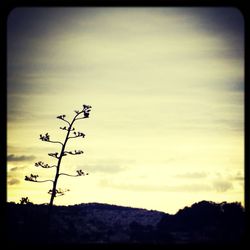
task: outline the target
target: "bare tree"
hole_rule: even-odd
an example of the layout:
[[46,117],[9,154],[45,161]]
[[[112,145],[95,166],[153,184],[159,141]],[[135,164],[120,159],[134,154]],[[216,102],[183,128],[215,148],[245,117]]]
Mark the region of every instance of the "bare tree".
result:
[[74,122],[78,120],[89,118],[89,113],[91,110],[91,106],[87,105],[83,105],[83,109],[80,111],[75,111],[76,115],[75,115],[70,123],[66,118],[66,115],[57,116],[57,118],[61,120],[68,125],[59,128],[62,130],[66,130],[66,134],[64,142],[56,141],[50,139],[50,135],[47,133],[44,135],[40,134],[40,139],[45,142],[60,144],[61,148],[60,152],[50,153],[48,155],[57,159],[57,165],[50,165],[45,163],[41,161],[35,163],[35,167],[40,167],[48,169],[51,168],[55,168],[56,172],[53,180],[49,179],[50,180],[38,180],[38,175],[31,174],[30,176],[25,176],[25,180],[28,181],[40,183],[47,182],[52,182],[53,184],[52,189],[49,190],[50,197],[49,210],[52,208],[55,197],[63,195],[68,189],[64,190],[60,189],[57,189],[57,184],[59,176],[66,175],[64,176],[76,177],[88,175],[88,173],[86,173],[81,170],[77,170],[75,174],[60,173],[60,168],[63,157],[69,155],[76,155],[83,154],[83,151],[80,150],[68,151],[65,150],[68,140],[73,139],[80,137],[84,138],[85,134],[81,132],[77,132],[73,126]]

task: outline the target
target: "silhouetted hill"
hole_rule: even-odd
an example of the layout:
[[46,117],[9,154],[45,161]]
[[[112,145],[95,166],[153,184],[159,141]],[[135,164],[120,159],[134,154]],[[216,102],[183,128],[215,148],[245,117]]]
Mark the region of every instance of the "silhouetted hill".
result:
[[173,216],[164,215],[158,225],[159,230],[176,236],[175,238],[175,242],[186,243],[197,243],[201,242],[212,243],[236,243],[243,239],[244,227],[244,211],[240,203],[227,203],[225,202],[217,204],[213,202],[203,201],[194,204],[190,207],[186,207],[180,210]]
[[244,231],[244,211],[239,203],[228,203],[224,202],[219,204],[207,201],[203,201],[180,210],[174,215],[169,214],[157,211],[106,204],[92,203],[69,206],[54,206],[54,214],[49,234],[46,225],[47,212],[48,206],[28,204],[24,205],[11,203],[7,204],[8,241],[11,243],[21,243],[26,244],[50,242],[57,243],[75,243],[79,244],[94,243],[124,243],[163,244],[204,243],[236,243],[240,242]]

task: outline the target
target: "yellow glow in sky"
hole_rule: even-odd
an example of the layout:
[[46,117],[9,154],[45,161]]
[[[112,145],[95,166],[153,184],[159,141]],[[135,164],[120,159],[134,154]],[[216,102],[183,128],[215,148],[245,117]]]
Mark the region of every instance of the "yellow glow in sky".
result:
[[55,116],[64,114],[71,119],[74,114],[74,110],[81,109],[82,104],[90,104],[93,108],[89,119],[77,121],[75,128],[87,134],[84,139],[76,139],[68,144],[68,150],[83,150],[85,154],[78,156],[68,156],[63,159],[62,172],[73,173],[79,168],[89,172],[89,176],[76,178],[60,177],[58,187],[71,189],[62,197],[56,198],[55,204],[76,204],[86,202],[99,202],[152,209],[173,213],[186,206],[202,200],[209,200],[217,202],[228,201],[238,201],[244,203],[244,66],[244,25],[242,16],[236,8],[143,8],[17,8],[11,12],[8,21],[8,127],[7,135],[8,149],[8,201],[18,202],[21,198],[28,196],[33,203],[46,203],[50,201],[47,192],[51,187],[51,183],[32,183],[24,181],[24,175],[39,174],[40,179],[53,177],[54,169],[41,169],[34,167],[34,163],[40,160],[51,164],[57,163],[47,153],[57,151],[56,145],[39,141],[39,134],[49,133],[51,137],[57,140],[63,140],[65,133],[58,128],[63,125]]

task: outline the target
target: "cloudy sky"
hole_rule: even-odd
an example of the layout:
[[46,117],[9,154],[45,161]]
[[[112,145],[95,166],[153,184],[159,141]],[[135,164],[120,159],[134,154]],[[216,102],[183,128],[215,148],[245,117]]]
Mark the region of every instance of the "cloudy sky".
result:
[[74,110],[81,109],[83,103],[93,106],[90,118],[78,121],[75,127],[87,135],[84,139],[74,139],[68,146],[68,150],[80,149],[84,151],[84,155],[64,157],[62,164],[62,172],[73,174],[78,168],[88,172],[90,176],[75,178],[60,176],[58,187],[71,189],[62,197],[56,198],[55,204],[74,204],[86,202],[99,202],[151,209],[174,213],[179,209],[201,200],[244,202],[244,54],[244,22],[239,10],[231,8],[96,8],[16,8],[9,14],[7,31],[8,59],[8,129],[7,133],[8,153],[8,200],[18,202],[21,197],[28,197],[34,203],[49,203],[48,191],[51,187],[51,183],[33,183],[24,181],[24,175],[38,174],[40,180],[52,178],[55,169],[38,169],[33,164],[40,160],[50,164],[56,164],[55,159],[47,155],[58,150],[57,145],[39,141],[39,135],[48,132],[53,140],[63,140],[65,133],[58,128],[64,124],[55,117],[64,113],[69,120],[74,116]]

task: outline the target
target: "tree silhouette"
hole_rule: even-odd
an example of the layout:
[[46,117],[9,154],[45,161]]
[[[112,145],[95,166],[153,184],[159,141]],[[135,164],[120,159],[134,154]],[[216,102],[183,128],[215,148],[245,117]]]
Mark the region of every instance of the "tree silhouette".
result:
[[57,159],[57,165],[50,165],[41,161],[35,162],[35,166],[49,169],[50,168],[56,168],[56,172],[53,180],[49,179],[50,180],[38,180],[38,175],[31,174],[30,176],[25,176],[25,180],[28,181],[40,183],[45,182],[52,182],[53,184],[52,188],[48,192],[50,195],[49,212],[53,205],[54,199],[55,197],[64,195],[65,192],[70,190],[68,189],[64,190],[60,189],[57,189],[57,184],[59,176],[63,175],[71,177],[76,177],[88,175],[88,173],[86,173],[81,170],[77,170],[75,174],[60,173],[60,168],[63,157],[69,155],[76,155],[83,154],[83,150],[65,151],[66,145],[69,139],[74,139],[80,137],[84,138],[85,134],[81,132],[76,132],[73,124],[78,120],[89,118],[89,113],[92,107],[88,105],[83,105],[82,111],[75,111],[76,115],[75,115],[70,123],[66,118],[66,115],[57,116],[57,118],[68,124],[65,126],[59,128],[66,131],[66,134],[64,142],[56,141],[50,139],[50,135],[47,133],[44,135],[40,134],[40,139],[45,142],[60,144],[61,148],[60,152],[48,153],[48,155]]
[[24,205],[25,204],[31,204],[31,202],[30,202],[28,197],[22,197],[20,201],[20,204]]

